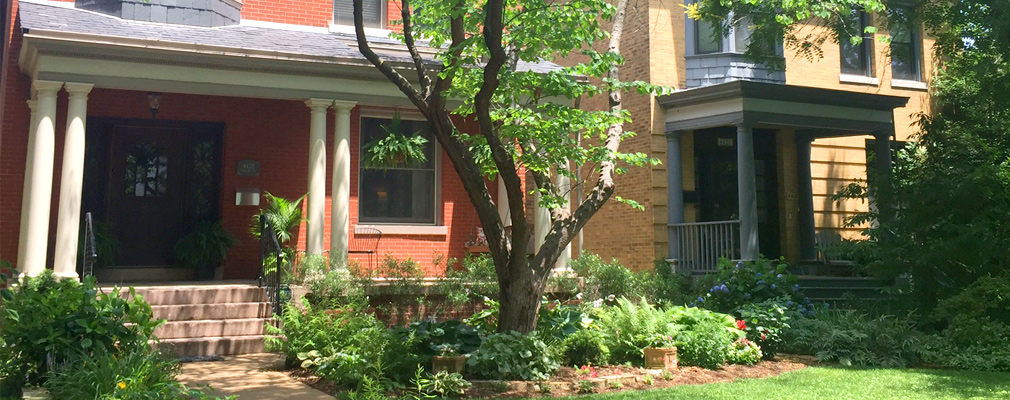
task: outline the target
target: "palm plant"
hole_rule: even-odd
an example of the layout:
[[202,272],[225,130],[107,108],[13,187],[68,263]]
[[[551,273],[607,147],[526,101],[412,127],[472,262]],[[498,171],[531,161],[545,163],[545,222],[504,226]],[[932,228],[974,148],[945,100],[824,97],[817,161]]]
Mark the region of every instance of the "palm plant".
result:
[[293,235],[291,231],[295,228],[299,226],[303,219],[301,204],[306,196],[306,194],[295,200],[289,200],[282,197],[275,196],[268,192],[263,194],[266,199],[266,207],[261,210],[261,212],[253,216],[250,232],[254,238],[258,239],[261,237],[260,224],[260,215],[265,215],[267,219],[271,224],[276,238],[279,244],[283,245],[291,240]]

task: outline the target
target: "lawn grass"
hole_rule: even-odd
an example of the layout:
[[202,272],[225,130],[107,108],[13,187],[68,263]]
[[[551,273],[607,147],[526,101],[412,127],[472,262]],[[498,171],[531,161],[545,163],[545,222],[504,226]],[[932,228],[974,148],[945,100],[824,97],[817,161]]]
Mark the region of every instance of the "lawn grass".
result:
[[864,369],[833,367],[811,367],[770,378],[741,380],[733,383],[720,383],[701,385],[689,385],[645,391],[631,391],[589,396],[590,400],[675,400],[679,399],[704,400],[754,399],[867,400],[899,400],[1010,399],[1010,373],[1002,373],[921,369]]

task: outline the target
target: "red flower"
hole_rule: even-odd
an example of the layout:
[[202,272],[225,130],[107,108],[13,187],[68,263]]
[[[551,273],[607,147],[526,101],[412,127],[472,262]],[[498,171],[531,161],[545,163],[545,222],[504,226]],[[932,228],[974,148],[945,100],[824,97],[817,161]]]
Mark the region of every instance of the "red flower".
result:
[[766,340],[766,336],[763,332],[761,335],[761,340]]
[[743,320],[737,320],[736,323],[738,329],[742,330],[746,330],[747,327],[745,321]]

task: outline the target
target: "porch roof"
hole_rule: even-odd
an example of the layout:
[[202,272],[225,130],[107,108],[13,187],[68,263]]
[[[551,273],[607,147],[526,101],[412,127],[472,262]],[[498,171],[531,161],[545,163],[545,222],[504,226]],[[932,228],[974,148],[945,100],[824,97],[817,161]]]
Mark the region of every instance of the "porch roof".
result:
[[904,97],[772,83],[739,80],[721,84],[679,91],[659,98],[659,103],[666,111],[666,131],[700,129],[741,124],[756,125],[789,126],[815,131],[814,135],[820,137],[875,132],[888,132],[893,130],[893,109],[906,105],[909,99]]
[[[19,3],[19,15],[25,39],[19,61],[22,70],[35,79],[94,83],[98,87],[122,89],[289,99],[318,97],[365,102],[406,101],[405,97],[359,53],[354,33],[332,32],[327,28],[250,22],[224,27],[203,27],[134,21],[74,8],[72,3],[37,0],[24,0]],[[412,62],[406,49],[399,41],[381,36],[368,36],[373,49],[392,64],[412,68]],[[549,62],[519,64],[519,69],[536,72],[548,72],[562,67]],[[421,53],[429,63],[438,63],[434,58],[436,51],[422,43]],[[405,74],[409,79],[417,74]]]

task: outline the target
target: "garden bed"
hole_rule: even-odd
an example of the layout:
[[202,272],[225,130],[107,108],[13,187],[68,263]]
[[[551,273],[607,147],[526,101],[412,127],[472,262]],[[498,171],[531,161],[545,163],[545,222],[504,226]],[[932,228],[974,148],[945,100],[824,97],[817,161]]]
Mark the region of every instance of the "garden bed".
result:
[[[775,376],[785,372],[797,370],[816,364],[816,358],[804,356],[781,355],[770,361],[764,361],[754,365],[727,365],[718,370],[711,370],[698,367],[680,367],[666,375],[662,370],[652,370],[635,367],[617,366],[605,366],[596,368],[595,378],[570,367],[562,367],[550,381],[541,382],[523,381],[472,381],[473,387],[467,390],[464,398],[501,398],[556,397],[590,393],[587,389],[592,388],[591,393],[604,393],[631,390],[640,390],[671,387],[681,385],[702,384],[720,382],[730,382],[740,379],[762,378]],[[289,371],[293,377],[319,390],[335,396],[348,389],[322,379],[303,369]],[[592,382],[592,384],[582,383],[584,381]]]

